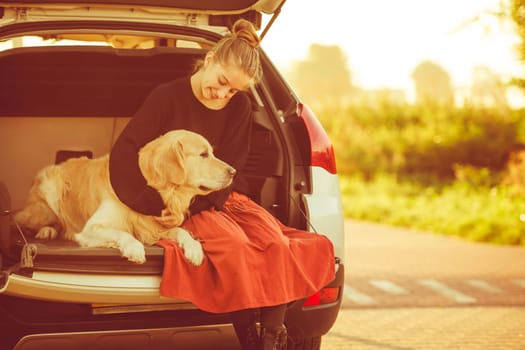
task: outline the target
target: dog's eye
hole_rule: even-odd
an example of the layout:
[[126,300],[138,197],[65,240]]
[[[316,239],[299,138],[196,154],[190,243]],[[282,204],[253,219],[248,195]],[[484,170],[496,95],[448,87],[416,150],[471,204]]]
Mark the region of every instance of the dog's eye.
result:
[[209,152],[205,151],[206,152],[203,152],[199,155],[204,158],[208,158],[209,156]]

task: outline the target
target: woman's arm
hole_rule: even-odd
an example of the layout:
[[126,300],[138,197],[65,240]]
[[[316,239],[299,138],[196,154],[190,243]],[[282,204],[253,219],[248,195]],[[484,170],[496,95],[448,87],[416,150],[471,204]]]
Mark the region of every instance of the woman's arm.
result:
[[141,172],[138,162],[138,152],[145,144],[159,136],[162,132],[169,109],[169,101],[165,86],[161,85],[152,91],[117,139],[110,153],[110,179],[114,190],[121,201],[137,212],[147,215],[159,216],[164,206],[162,199],[158,192],[147,184]]

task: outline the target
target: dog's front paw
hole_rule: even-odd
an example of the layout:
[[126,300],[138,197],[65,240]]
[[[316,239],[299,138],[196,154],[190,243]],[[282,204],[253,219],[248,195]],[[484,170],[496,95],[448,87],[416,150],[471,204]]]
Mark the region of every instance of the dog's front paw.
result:
[[179,245],[184,251],[184,255],[193,265],[197,266],[201,265],[204,258],[204,252],[201,243],[192,237],[192,235],[186,230],[181,228],[177,228],[177,234],[176,239]]
[[58,234],[57,230],[53,227],[47,226],[40,228],[36,235],[35,234],[35,238],[40,239],[49,240],[56,239],[58,235]]
[[146,257],[145,250],[143,244],[137,241],[133,241],[125,244],[126,245],[121,246],[120,250],[123,257],[125,257],[130,261],[136,263],[142,264],[146,261]]
[[194,240],[192,237],[191,241],[186,241],[183,247],[185,257],[193,264],[197,266],[201,265],[204,259],[204,252],[202,248],[201,242]]

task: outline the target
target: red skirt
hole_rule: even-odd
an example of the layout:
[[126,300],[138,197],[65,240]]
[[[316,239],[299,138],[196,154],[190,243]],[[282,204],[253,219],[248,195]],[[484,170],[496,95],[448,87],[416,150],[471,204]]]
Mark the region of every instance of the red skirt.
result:
[[242,194],[232,192],[221,210],[209,210],[198,213],[186,221],[183,226],[202,242],[205,255],[203,263],[199,266],[194,266],[185,259],[182,251],[175,242],[164,240],[158,242],[165,250],[164,269],[160,289],[161,296],[189,300],[201,309],[210,312],[219,313],[282,304],[312,295],[334,279],[335,275],[334,253],[332,244],[326,236],[292,228],[285,226],[263,208]]

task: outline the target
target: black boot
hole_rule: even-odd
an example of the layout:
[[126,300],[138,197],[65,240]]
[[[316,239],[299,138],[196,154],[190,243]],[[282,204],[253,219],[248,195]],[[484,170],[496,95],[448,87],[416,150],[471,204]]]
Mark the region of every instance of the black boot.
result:
[[287,328],[283,325],[276,328],[263,328],[261,334],[261,345],[260,349],[265,350],[287,350]]
[[240,345],[242,350],[256,350],[260,348],[260,325],[256,322],[258,317],[258,310],[242,310],[232,313],[233,323],[236,334]]
[[242,329],[235,328],[238,339],[242,350],[255,350],[260,349],[261,343],[259,328],[258,324],[254,323]]

